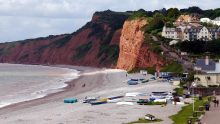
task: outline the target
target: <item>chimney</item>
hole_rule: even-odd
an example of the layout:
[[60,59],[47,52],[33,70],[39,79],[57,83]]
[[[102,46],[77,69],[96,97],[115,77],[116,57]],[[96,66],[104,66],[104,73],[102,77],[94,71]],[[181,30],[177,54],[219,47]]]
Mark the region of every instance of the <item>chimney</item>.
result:
[[209,58],[210,57],[206,56],[205,61],[205,65],[207,65],[208,67],[209,63]]

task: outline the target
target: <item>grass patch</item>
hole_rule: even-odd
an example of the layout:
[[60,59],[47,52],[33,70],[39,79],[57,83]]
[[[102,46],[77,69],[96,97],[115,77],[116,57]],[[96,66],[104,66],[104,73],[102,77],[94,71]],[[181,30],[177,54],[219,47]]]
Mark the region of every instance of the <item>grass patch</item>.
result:
[[159,54],[163,51],[162,50],[160,46],[161,43],[158,41],[154,41],[149,33],[145,32],[144,35],[144,43],[148,44],[150,46],[150,50],[154,52],[155,53]]
[[129,20],[142,19],[146,19],[147,17],[146,13],[142,11],[137,11],[133,13],[131,14],[133,15],[129,15],[131,16],[127,19]]
[[184,95],[184,89],[182,88],[175,88],[174,91],[175,91],[177,96],[181,96]]
[[64,47],[71,39],[72,37],[72,35],[67,35],[69,36],[66,36],[54,42],[55,46],[58,48]]
[[128,124],[132,124],[143,123],[141,124],[146,123],[152,123],[161,122],[162,120],[161,119],[157,119],[153,121],[147,120],[143,118],[139,118],[139,120],[137,121],[126,123]]
[[169,72],[182,73],[183,72],[183,68],[182,65],[176,62],[174,62],[168,65],[163,68],[162,68],[161,72]]
[[152,102],[148,102],[144,105],[165,105],[167,103],[163,102],[156,102],[150,101]]
[[150,74],[154,75],[156,71],[156,68],[154,67],[150,67],[146,68],[146,69],[148,73],[149,74]]
[[[193,116],[193,104],[190,104],[181,108],[183,109],[176,114],[177,115],[170,116],[170,120],[171,118],[174,122],[174,124],[186,124],[188,119]],[[203,98],[203,100],[196,100],[194,104],[195,106],[195,107],[196,112],[199,108],[199,106],[204,106],[208,101],[208,97],[204,97],[206,98]],[[195,123],[196,118],[200,116],[202,113],[198,113],[197,117],[195,117],[194,121]]]
[[153,74],[156,72],[156,68],[154,67],[149,67],[147,68],[136,68],[129,71],[127,72],[130,73],[136,73],[141,71],[139,70],[146,70],[148,73],[149,74],[155,75]]
[[99,51],[97,55],[97,58],[100,58],[101,62],[100,60],[100,64],[103,63],[114,62],[112,63],[116,64],[119,56],[119,46],[117,45],[111,45],[105,44],[107,45],[101,45],[99,49]]

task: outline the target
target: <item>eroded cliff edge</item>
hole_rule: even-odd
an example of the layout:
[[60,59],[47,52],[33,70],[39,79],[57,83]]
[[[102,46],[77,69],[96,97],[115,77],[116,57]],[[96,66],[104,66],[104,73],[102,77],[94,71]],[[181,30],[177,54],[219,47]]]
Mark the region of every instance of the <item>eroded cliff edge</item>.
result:
[[163,64],[163,63],[159,55],[151,51],[150,46],[150,44],[145,43],[144,38],[145,40],[144,30],[143,32],[143,27],[147,25],[148,23],[146,19],[136,19],[134,20],[128,20],[124,23],[120,39],[120,51],[119,58],[117,64],[117,68],[126,70],[130,71],[136,68],[144,68],[151,67],[160,68]]

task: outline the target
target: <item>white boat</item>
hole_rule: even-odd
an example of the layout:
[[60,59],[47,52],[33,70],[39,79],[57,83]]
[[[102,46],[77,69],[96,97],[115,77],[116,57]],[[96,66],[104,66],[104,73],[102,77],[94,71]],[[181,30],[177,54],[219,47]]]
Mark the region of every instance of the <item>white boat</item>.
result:
[[125,96],[128,97],[135,97],[140,95],[144,93],[137,92],[133,92],[131,93],[126,93]]
[[120,105],[134,105],[134,103],[130,102],[118,102],[115,104]]
[[165,99],[155,99],[154,102],[163,102],[161,103],[166,102],[168,101]]

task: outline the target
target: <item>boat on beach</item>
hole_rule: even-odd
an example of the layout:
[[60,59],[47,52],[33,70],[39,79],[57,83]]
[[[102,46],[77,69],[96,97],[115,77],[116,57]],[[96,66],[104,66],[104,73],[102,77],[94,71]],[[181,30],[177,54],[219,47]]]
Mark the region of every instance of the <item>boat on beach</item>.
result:
[[100,99],[95,101],[91,101],[90,103],[91,105],[95,105],[106,104],[108,99],[109,98],[102,98]]

